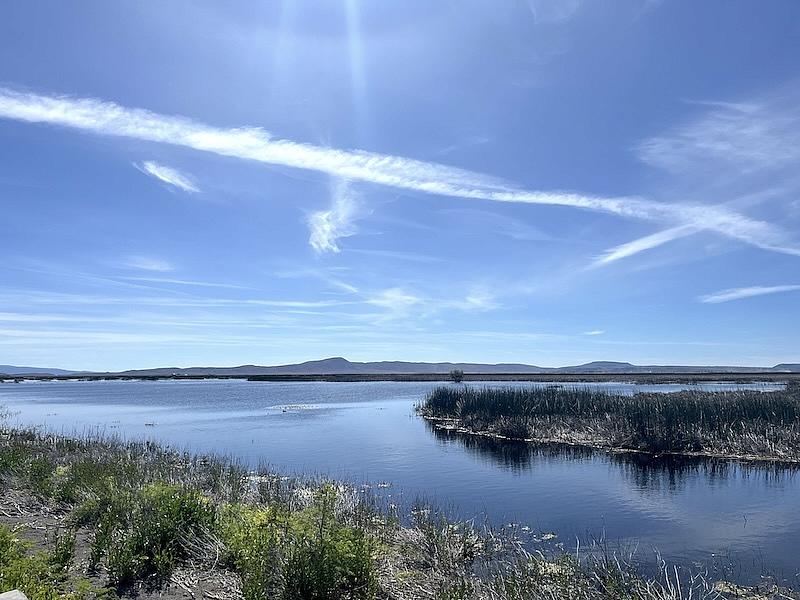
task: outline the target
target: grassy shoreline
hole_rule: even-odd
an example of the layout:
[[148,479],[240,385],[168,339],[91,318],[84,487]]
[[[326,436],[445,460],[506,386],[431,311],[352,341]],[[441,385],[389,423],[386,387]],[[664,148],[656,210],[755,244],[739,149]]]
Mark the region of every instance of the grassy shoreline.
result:
[[690,456],[790,463],[800,463],[800,385],[791,382],[784,390],[765,392],[760,391],[643,393],[627,396],[586,389],[539,388],[479,389],[457,386],[440,387],[430,393],[417,408],[418,413],[438,427],[472,435],[544,444],[559,444],[601,449],[605,451]]
[[[0,588],[20,587],[32,600],[87,600],[137,596],[141,599],[178,597],[266,599],[365,599],[520,600],[524,598],[665,600],[687,598],[725,598],[725,583],[713,585],[700,575],[684,576],[666,567],[651,576],[643,575],[619,557],[609,553],[575,555],[536,552],[524,544],[517,529],[497,531],[447,519],[429,507],[415,506],[406,520],[362,490],[332,480],[291,478],[267,470],[249,471],[232,461],[177,452],[156,444],[93,438],[74,438],[0,427]],[[737,588],[750,595],[760,590]]]

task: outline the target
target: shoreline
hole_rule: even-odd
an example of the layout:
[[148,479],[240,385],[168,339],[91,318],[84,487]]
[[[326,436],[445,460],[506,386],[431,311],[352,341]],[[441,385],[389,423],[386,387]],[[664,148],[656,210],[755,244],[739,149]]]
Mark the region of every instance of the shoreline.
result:
[[[402,524],[396,515],[364,498],[353,488],[336,480],[288,478],[270,470],[256,473],[215,456],[180,453],[160,444],[62,436],[0,426],[0,567],[0,586],[18,587],[32,599],[61,597],[71,600],[109,600],[134,596],[144,600],[190,598],[258,600],[274,597],[305,598],[286,588],[294,577],[305,577],[326,598],[425,600],[440,598],[511,600],[545,597],[555,600],[656,600],[684,600],[688,598],[774,600],[800,596],[769,577],[753,587],[722,580],[707,580],[702,573],[670,567],[650,573],[599,546],[586,549],[579,558],[560,549],[550,553],[528,552],[516,531],[481,529],[470,521],[450,521],[429,504],[412,508],[410,524]],[[297,553],[312,552],[305,567],[295,564]],[[317,564],[317,549],[324,550],[325,564]],[[33,572],[35,580],[16,573]]]
[[[632,454],[648,456],[654,458],[666,457],[723,460],[748,463],[766,463],[780,466],[795,467],[800,466],[800,458],[788,458],[754,455],[742,455],[710,452],[670,451],[654,452],[642,449],[618,447],[598,442],[594,443],[587,441],[576,441],[567,439],[533,438],[513,437],[489,431],[477,431],[461,426],[459,419],[420,414],[419,416],[440,430],[459,434],[513,442],[525,443],[533,445],[566,446],[581,448],[613,454]],[[449,423],[455,426],[445,426]]]

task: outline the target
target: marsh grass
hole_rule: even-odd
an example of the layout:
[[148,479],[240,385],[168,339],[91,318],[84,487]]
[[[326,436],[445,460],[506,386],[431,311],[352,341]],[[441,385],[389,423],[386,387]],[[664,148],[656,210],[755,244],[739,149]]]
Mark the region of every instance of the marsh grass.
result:
[[431,392],[417,409],[422,415],[433,420],[449,421],[467,431],[486,433],[516,439],[571,443],[657,453],[701,453],[730,456],[757,457],[778,460],[800,460],[800,386],[791,383],[784,390],[765,392],[750,390],[715,392],[689,390],[672,393],[639,393],[629,396],[588,389],[543,387],[533,388],[500,388],[440,387]]
[[[0,527],[0,585],[19,588],[33,600],[109,598],[150,587],[160,589],[176,570],[188,565],[206,572],[235,573],[240,584],[229,596],[255,600],[386,600],[515,600],[543,598],[554,600],[594,600],[624,598],[631,600],[671,600],[718,597],[702,577],[680,576],[668,571],[645,578],[627,562],[608,553],[573,555],[533,552],[516,530],[500,530],[449,519],[431,507],[415,506],[407,523],[402,524],[395,513],[353,487],[325,479],[290,478],[263,469],[253,473],[232,461],[177,452],[152,443],[96,438],[70,438],[37,432],[0,428],[0,489],[35,496],[44,505],[65,515],[68,528],[45,552],[31,552],[10,529]],[[74,572],[75,532],[88,533],[91,577],[104,576],[108,587],[103,592]]]

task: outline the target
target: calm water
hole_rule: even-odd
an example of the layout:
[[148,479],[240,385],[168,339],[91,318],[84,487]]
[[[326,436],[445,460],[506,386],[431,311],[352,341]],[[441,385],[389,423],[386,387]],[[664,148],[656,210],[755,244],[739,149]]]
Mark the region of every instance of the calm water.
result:
[[[67,433],[100,431],[135,438],[150,437],[185,449],[235,456],[254,466],[265,463],[289,472],[322,473],[359,482],[392,482],[386,493],[401,505],[423,495],[463,517],[486,517],[496,524],[518,522],[545,532],[554,532],[566,548],[574,548],[576,540],[605,539],[610,545],[637,546],[639,560],[651,560],[656,548],[666,560],[683,564],[703,563],[713,568],[733,564],[733,578],[750,581],[766,568],[792,581],[800,569],[800,475],[795,470],[746,466],[728,461],[690,461],[633,459],[593,452],[544,450],[521,444],[484,440],[435,431],[413,414],[413,407],[436,383],[273,383],[211,380],[184,382],[33,382],[0,385],[0,404],[15,412],[14,421]],[[652,390],[674,391],[683,386],[595,385],[617,391]],[[734,386],[707,384],[702,389],[726,389]]]

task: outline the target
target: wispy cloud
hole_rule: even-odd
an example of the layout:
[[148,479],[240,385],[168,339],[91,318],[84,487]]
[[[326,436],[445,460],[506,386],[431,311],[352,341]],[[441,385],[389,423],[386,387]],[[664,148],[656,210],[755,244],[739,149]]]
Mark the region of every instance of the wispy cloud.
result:
[[[687,101],[706,110],[701,116],[642,142],[635,148],[639,159],[649,165],[669,173],[672,185],[680,185],[698,195],[710,197],[725,204],[710,208],[704,218],[701,208],[683,223],[610,249],[595,261],[595,266],[614,262],[704,230],[710,230],[766,250],[800,256],[800,243],[787,232],[769,223],[747,218],[733,211],[730,206],[765,202],[783,194],[796,193],[796,184],[787,191],[784,185],[775,186],[775,179],[789,170],[795,170],[800,157],[800,118],[796,110],[796,94],[767,97],[747,102]],[[792,176],[781,180],[791,183]],[[741,197],[742,190],[750,191]]]
[[168,272],[173,270],[172,264],[165,260],[158,258],[138,255],[134,255],[125,258],[122,263],[124,267],[141,270],[156,272]]
[[135,167],[142,172],[155,178],[169,185],[190,193],[197,193],[201,191],[194,183],[190,177],[173,168],[151,161],[145,161],[141,163],[134,163]]
[[683,225],[677,227],[666,229],[647,236],[642,237],[610,249],[595,260],[594,265],[596,266],[608,264],[634,255],[639,253],[662,245],[679,238],[688,236],[699,231],[696,227],[688,225]]
[[[596,259],[592,266],[605,265],[663,245],[675,240],[690,236],[704,229],[696,225],[682,225],[654,233],[610,249]],[[731,237],[740,236],[756,247],[791,255],[799,255],[800,247],[786,233],[766,223],[760,231],[752,230],[731,231]],[[779,185],[772,185],[765,188],[757,187],[754,191],[733,197],[728,205],[746,205],[763,203],[791,195],[796,186],[797,181],[787,181]],[[748,186],[734,177],[729,177],[728,181],[734,184],[738,183],[741,189]],[[715,190],[709,193],[718,196],[720,191]]]
[[601,330],[597,329],[597,330],[584,331],[583,335],[590,336],[597,336],[605,334],[605,330]]
[[527,0],[530,9],[536,23],[558,23],[569,20],[578,12],[583,2],[582,0]]
[[800,119],[794,106],[795,100],[779,97],[750,102],[692,102],[712,108],[698,119],[674,129],[663,135],[651,138],[640,144],[638,151],[640,158],[648,164],[671,172],[684,173],[688,170],[694,172],[700,164],[706,169],[713,163],[716,170],[724,164],[737,171],[746,173],[761,170],[773,170],[795,164],[800,160]]
[[486,311],[494,309],[498,307],[495,295],[486,289],[482,288],[476,288],[467,294],[463,302],[456,303],[456,307],[469,311]]
[[422,302],[421,298],[405,291],[402,288],[396,287],[380,291],[368,299],[367,303],[394,311],[403,311]]
[[[667,222],[673,226],[692,225],[771,250],[800,254],[800,249],[788,244],[784,234],[774,227],[720,207],[669,204],[638,198],[622,197],[608,198],[568,192],[526,190],[506,185],[489,176],[439,164],[357,150],[342,150],[274,138],[266,131],[256,128],[222,129],[179,117],[162,115],[145,110],[125,107],[102,100],[43,95],[0,88],[0,117],[70,127],[97,134],[125,137],[192,148],[198,150],[270,164],[317,171],[352,181],[361,181],[435,195],[490,201],[561,206],[608,213],[626,217]],[[668,155],[668,151],[660,152],[656,143],[649,151],[651,157]]]
[[796,291],[800,291],[800,285],[780,285],[778,286],[757,286],[727,289],[711,294],[700,297],[699,300],[704,303],[720,303],[743,299],[757,296]]
[[319,253],[340,251],[337,241],[341,238],[350,236],[356,233],[356,228],[354,222],[358,215],[358,200],[348,181],[343,179],[338,179],[331,184],[331,207],[327,210],[314,212],[309,215],[308,220],[310,231],[309,243],[315,251]]
[[100,306],[114,306],[118,305],[186,308],[217,308],[234,307],[245,308],[250,307],[255,309],[266,307],[292,309],[323,308],[356,304],[356,301],[334,300],[309,300],[256,298],[214,298],[185,296],[177,297],[153,296],[120,296],[66,293],[32,290],[24,290],[0,292],[0,301],[9,305],[15,304],[21,305]]
[[444,259],[440,257],[409,252],[375,249],[346,248],[346,252],[394,260],[423,263],[433,263],[444,262]]
[[463,296],[457,297],[440,297],[411,292],[401,287],[394,287],[363,295],[366,304],[373,305],[387,310],[387,314],[382,316],[378,321],[383,322],[387,318],[395,318],[405,316],[413,307],[416,318],[429,317],[447,312],[457,311],[470,312],[483,312],[496,309],[500,306],[491,292],[483,287],[475,287]]
[[552,241],[553,237],[541,230],[519,219],[492,211],[469,208],[440,209],[439,214],[443,215],[454,228],[460,232],[479,232],[483,235],[490,234],[506,237],[518,241]]
[[359,293],[359,288],[331,274],[336,273],[337,269],[315,269],[293,268],[286,270],[281,270],[272,272],[273,276],[285,279],[310,278],[317,279],[338,290],[350,294],[355,294]]
[[252,289],[251,287],[233,284],[192,280],[181,279],[162,277],[120,277],[119,279],[130,281],[152,283],[160,283],[174,285],[215,288],[236,289]]

